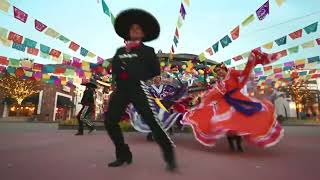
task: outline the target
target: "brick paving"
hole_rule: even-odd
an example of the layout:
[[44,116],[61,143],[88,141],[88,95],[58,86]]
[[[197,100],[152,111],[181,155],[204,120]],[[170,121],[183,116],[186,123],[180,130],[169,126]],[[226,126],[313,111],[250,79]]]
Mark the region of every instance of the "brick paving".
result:
[[160,156],[159,149],[155,143],[146,142],[144,134],[136,133],[126,133],[126,139],[132,150],[134,159],[132,165],[119,168],[107,168],[107,162],[114,159],[113,147],[105,132],[101,131],[80,137],[73,136],[74,130],[57,130],[57,125],[48,123],[0,123],[0,174],[1,180],[82,180],[121,180],[125,179],[136,180],[153,179],[151,180],[199,179],[226,180],[230,179],[243,180],[320,180],[320,174],[319,168],[320,160],[320,127],[285,127],[286,132],[283,140],[275,147],[265,150],[246,145],[246,152],[241,154],[229,152],[225,139],[221,140],[215,148],[206,148],[195,141],[191,134],[175,134],[173,138],[177,146],[176,150],[179,168],[178,173],[169,173],[164,170],[164,164]]

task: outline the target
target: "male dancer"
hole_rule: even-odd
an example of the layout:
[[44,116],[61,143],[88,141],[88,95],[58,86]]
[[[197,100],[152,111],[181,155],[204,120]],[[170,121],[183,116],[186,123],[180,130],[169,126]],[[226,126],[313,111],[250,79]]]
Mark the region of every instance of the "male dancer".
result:
[[106,115],[105,126],[107,131],[116,148],[116,160],[108,165],[111,167],[121,166],[125,163],[130,164],[132,161],[132,153],[131,153],[128,145],[124,143],[124,138],[118,123],[122,115],[125,111],[129,103],[132,103],[133,105],[141,115],[152,131],[156,142],[159,144],[163,152],[164,160],[166,161],[168,170],[173,171],[176,167],[173,145],[171,140],[162,127],[159,119],[157,118],[155,110],[150,101],[151,96],[144,82],[160,75],[160,64],[154,52],[154,49],[143,44],[142,42],[150,41],[156,39],[159,35],[160,31],[160,27],[156,19],[150,14],[142,10],[134,9],[130,9],[120,13],[116,18],[115,23],[115,30],[117,34],[125,40],[125,46],[118,49],[112,61],[112,73],[116,86],[116,88],[110,98],[107,116]]
[[74,135],[83,135],[84,124],[88,126],[89,130],[89,133],[93,132],[95,129],[95,128],[94,124],[90,120],[94,112],[94,98],[95,90],[97,87],[95,83],[91,80],[90,82],[84,84],[80,84],[86,86],[86,90],[84,92],[83,96],[81,100],[82,108],[78,114],[77,118],[78,120],[79,126],[78,131],[79,132]]

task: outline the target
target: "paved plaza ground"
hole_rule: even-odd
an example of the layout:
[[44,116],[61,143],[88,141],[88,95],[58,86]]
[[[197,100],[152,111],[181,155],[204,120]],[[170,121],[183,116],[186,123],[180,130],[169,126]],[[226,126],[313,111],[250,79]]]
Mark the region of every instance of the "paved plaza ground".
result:
[[126,139],[132,150],[134,157],[132,165],[119,168],[108,168],[106,163],[114,159],[113,147],[105,132],[101,131],[80,137],[72,136],[75,132],[71,130],[57,130],[57,125],[48,123],[0,123],[0,180],[7,180],[127,180],[161,180],[189,179],[196,180],[206,179],[215,180],[226,180],[230,179],[241,180],[320,180],[320,126],[295,126],[285,127],[285,137],[277,146],[265,150],[246,145],[246,152],[239,154],[230,152],[224,138],[213,148],[207,148],[195,141],[192,134],[175,134],[173,138],[175,142],[179,169],[178,173],[169,173],[165,171],[163,162],[160,155],[159,149],[156,144],[147,142],[144,134],[136,133],[126,133]]

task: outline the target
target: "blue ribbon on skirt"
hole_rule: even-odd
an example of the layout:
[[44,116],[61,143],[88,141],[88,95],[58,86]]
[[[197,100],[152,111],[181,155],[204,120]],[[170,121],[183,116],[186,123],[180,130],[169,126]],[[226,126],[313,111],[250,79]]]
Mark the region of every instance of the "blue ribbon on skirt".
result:
[[226,100],[228,104],[232,106],[238,111],[248,116],[250,116],[255,113],[260,111],[262,108],[262,107],[261,103],[249,101],[238,99],[231,97],[232,94],[238,90],[236,89],[234,89],[228,92],[224,95],[224,99]]

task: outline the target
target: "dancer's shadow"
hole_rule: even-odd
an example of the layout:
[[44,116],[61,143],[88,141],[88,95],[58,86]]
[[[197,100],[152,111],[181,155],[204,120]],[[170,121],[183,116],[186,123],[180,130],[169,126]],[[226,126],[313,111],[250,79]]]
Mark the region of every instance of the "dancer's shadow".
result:
[[[182,148],[188,150],[205,153],[208,155],[214,155],[229,156],[231,157],[236,156],[244,158],[252,159],[257,158],[278,158],[286,153],[280,145],[271,148],[265,149],[260,148],[247,144],[244,141],[244,146],[245,152],[232,152],[229,148],[228,141],[227,143],[227,138],[222,138],[218,140],[214,147],[208,147],[201,144],[196,140],[191,133],[176,133],[171,137],[178,149]],[[150,142],[146,140],[147,133],[126,133],[126,138],[130,139],[130,143],[133,143],[140,146],[149,145],[157,142]]]
[[227,155],[230,154],[230,150],[228,148],[227,144],[225,144],[222,142],[218,142],[215,146],[211,147],[208,147],[201,144],[196,140],[195,139],[192,134],[186,133],[180,133],[182,134],[177,134],[174,136],[174,140],[177,147],[180,147],[195,151],[199,151],[204,152],[209,154],[216,153],[223,154]]
[[245,151],[246,152],[232,152],[229,148],[227,138],[223,138],[219,139],[215,145],[215,146],[211,147],[207,147],[201,144],[195,140],[192,134],[177,134],[174,138],[175,144],[179,147],[186,148],[190,150],[196,151],[200,151],[206,153],[215,155],[232,156],[238,156],[246,158],[277,158],[281,156],[286,153],[280,145],[278,146],[266,149],[256,147],[252,145],[249,145],[244,142],[243,144]]

